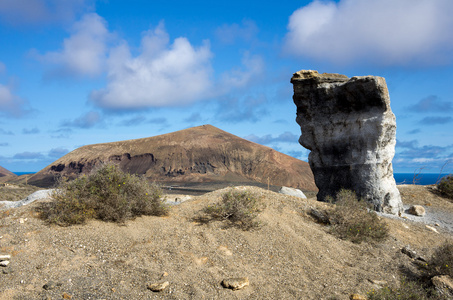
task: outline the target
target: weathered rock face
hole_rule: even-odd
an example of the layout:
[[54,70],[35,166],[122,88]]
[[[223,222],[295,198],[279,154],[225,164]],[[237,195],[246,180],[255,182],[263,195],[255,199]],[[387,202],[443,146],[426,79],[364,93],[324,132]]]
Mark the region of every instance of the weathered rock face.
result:
[[390,101],[385,79],[381,77],[372,76],[354,77],[350,79],[346,75],[321,73],[309,70],[295,73],[291,79],[294,89],[293,100],[297,107],[297,116],[296,121],[301,127],[302,134],[299,140],[300,144],[311,151],[309,155],[309,164],[314,174],[315,182],[319,190],[317,197],[319,201],[324,201],[327,196],[333,196],[342,188],[353,190],[361,197],[373,204],[375,210],[396,214],[402,210],[402,204],[400,195],[393,177],[392,161],[395,149],[396,121],[390,107]]

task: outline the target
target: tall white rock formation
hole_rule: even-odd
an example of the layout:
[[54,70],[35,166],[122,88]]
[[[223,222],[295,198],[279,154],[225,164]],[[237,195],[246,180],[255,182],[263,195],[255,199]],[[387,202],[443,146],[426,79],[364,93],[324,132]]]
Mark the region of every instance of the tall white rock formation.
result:
[[390,100],[385,78],[374,76],[363,76],[349,78],[345,75],[324,73],[320,75],[317,71],[303,70],[294,74],[291,80],[294,88],[293,100],[297,107],[297,122],[301,128],[302,134],[299,140],[300,144],[311,151],[309,155],[309,163],[314,175],[316,185],[319,189],[317,196],[318,200],[324,201],[327,196],[334,196],[342,188],[349,189],[355,191],[359,197],[363,198],[373,205],[375,210],[395,214],[401,212],[403,208],[401,198],[393,176],[392,161],[395,153],[396,135],[396,121],[390,107]]

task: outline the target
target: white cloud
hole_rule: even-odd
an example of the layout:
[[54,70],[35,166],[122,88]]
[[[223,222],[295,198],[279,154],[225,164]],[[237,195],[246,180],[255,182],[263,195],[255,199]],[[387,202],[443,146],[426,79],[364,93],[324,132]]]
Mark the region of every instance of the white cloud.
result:
[[88,0],[0,0],[0,20],[6,21],[8,23],[16,25],[21,24],[37,24],[60,23],[68,22],[73,20],[75,15],[86,7]]
[[27,104],[25,100],[18,96],[13,93],[13,87],[11,86],[0,84],[0,116],[2,115],[10,117],[20,117],[24,115],[30,111],[26,108]]
[[179,105],[184,105],[208,97],[212,89],[211,75],[212,71],[210,60],[212,55],[208,41],[198,48],[193,47],[186,38],[180,37],[174,40],[172,44],[169,43],[170,39],[164,28],[163,22],[158,27],[144,33],[141,43],[141,51],[138,56],[133,57],[128,45],[125,43],[111,50],[107,64],[108,72],[108,83],[106,88],[91,92],[91,100],[100,107],[111,109],[136,109],[146,107],[157,107]]
[[250,55],[247,51],[242,58],[242,62],[243,68],[234,68],[231,70],[222,74],[220,83],[221,87],[220,89],[225,93],[234,88],[241,88],[247,86],[251,82],[253,78],[257,76],[264,71],[264,61],[260,56],[256,55]]
[[222,43],[227,44],[233,44],[236,40],[240,39],[245,41],[249,41],[258,33],[258,28],[253,20],[244,19],[241,24],[234,23],[232,24],[225,24],[220,27],[216,30],[216,36]]
[[448,63],[452,61],[453,40],[450,35],[453,30],[453,0],[382,0],[378,1],[364,0],[342,0],[337,3],[321,1],[315,1],[295,11],[289,19],[288,32],[285,38],[284,51],[296,56],[314,58],[318,60],[327,60],[338,64],[357,63],[370,63],[382,65],[409,65],[415,63],[427,65],[435,65]]
[[95,13],[91,13],[83,16],[81,20],[75,23],[72,28],[72,32],[71,36],[63,40],[63,47],[60,51],[50,52],[38,57],[42,61],[57,66],[49,72],[51,76],[84,76],[82,75],[95,76],[101,74],[104,70],[104,66],[106,58],[107,48],[107,42],[110,36],[111,36],[106,27],[106,23],[104,19]]
[[81,128],[85,129],[92,128],[102,122],[102,118],[100,114],[99,113],[94,111],[91,111],[73,120],[66,120],[61,123],[62,128],[63,127],[68,127]]

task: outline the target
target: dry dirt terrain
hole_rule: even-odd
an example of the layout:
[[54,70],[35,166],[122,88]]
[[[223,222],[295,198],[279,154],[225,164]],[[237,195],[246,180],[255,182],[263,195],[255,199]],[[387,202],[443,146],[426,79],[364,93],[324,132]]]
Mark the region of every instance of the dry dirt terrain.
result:
[[[431,224],[438,232],[428,229],[423,222],[414,222],[403,218],[393,219],[383,218],[390,225],[390,238],[379,244],[356,244],[339,239],[328,233],[329,227],[317,223],[307,213],[312,208],[324,209],[328,204],[317,202],[315,198],[303,199],[283,195],[256,187],[240,187],[253,191],[267,204],[258,218],[262,225],[260,229],[249,231],[225,227],[225,223],[218,221],[203,224],[194,220],[202,208],[219,200],[225,189],[198,196],[173,206],[168,217],[141,217],[121,225],[93,220],[84,225],[64,227],[46,225],[35,212],[36,202],[19,208],[0,211],[0,254],[11,255],[9,266],[0,267],[0,299],[349,299],[350,293],[364,294],[383,285],[398,286],[401,270],[417,272],[412,259],[400,251],[407,244],[420,255],[428,258],[435,247],[453,238],[453,232],[444,227]],[[424,204],[428,213],[438,211],[453,217],[453,203],[432,193],[429,186],[400,186],[404,204]],[[250,285],[241,290],[234,291],[221,286],[222,280],[235,277],[248,277]],[[166,282],[170,283],[164,291],[156,292],[147,289],[148,284]]]

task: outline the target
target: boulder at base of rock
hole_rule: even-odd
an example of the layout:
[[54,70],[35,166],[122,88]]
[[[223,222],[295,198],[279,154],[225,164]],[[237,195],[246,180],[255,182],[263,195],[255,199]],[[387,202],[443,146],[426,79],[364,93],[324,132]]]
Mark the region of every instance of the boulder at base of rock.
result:
[[363,198],[371,204],[375,210],[393,214],[397,214],[403,210],[402,201],[393,176],[392,160],[395,153],[396,135],[396,119],[390,107],[390,100],[385,78],[374,76],[364,76],[348,78],[346,75],[322,73],[311,70],[303,70],[294,74],[291,80],[294,88],[293,100],[297,107],[297,115],[296,122],[300,125],[302,134],[299,140],[300,144],[311,151],[308,158],[311,169],[314,175],[315,182],[319,190],[317,197],[319,201],[325,201],[328,196],[334,197],[342,189],[348,189],[354,191],[359,198]]
[[425,214],[425,210],[423,206],[417,205],[413,205],[409,208],[408,212],[413,215],[418,216],[424,216]]
[[307,198],[303,192],[299,189],[287,187],[283,186],[279,191],[279,193],[283,194],[297,197],[305,199],[307,199]]

